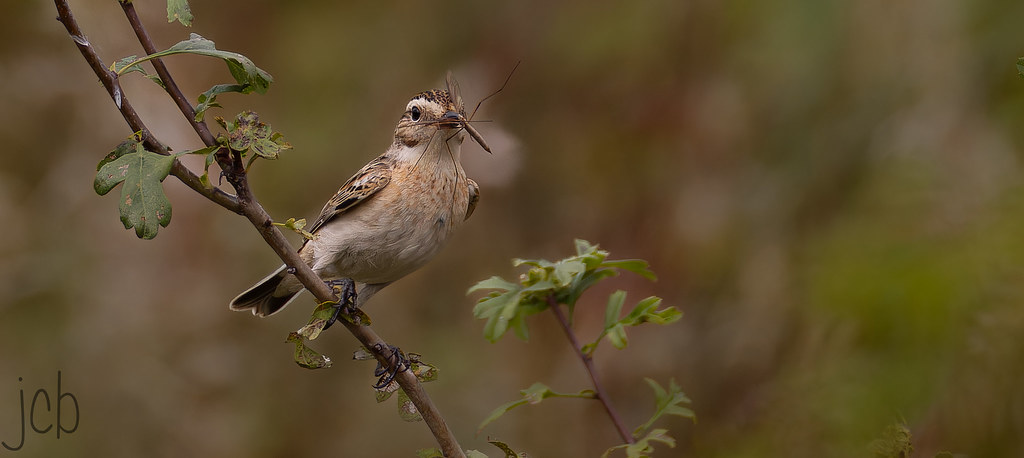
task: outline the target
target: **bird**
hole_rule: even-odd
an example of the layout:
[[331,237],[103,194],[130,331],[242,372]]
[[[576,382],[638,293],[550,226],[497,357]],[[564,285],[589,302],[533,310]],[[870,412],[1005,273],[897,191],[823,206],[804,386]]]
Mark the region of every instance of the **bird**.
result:
[[[346,288],[352,288],[354,307],[360,307],[378,291],[423,266],[443,248],[456,230],[473,214],[479,200],[480,189],[477,183],[467,177],[460,162],[461,146],[468,133],[489,154],[490,149],[468,120],[457,82],[449,71],[446,80],[446,89],[432,89],[412,96],[395,128],[393,141],[383,154],[372,160],[352,176],[327,202],[308,230],[312,235],[299,249],[300,258],[327,283],[348,282]],[[287,265],[282,266],[233,299],[228,308],[237,311],[251,310],[258,318],[273,315],[291,303],[304,288]],[[355,282],[362,285],[355,294]]]

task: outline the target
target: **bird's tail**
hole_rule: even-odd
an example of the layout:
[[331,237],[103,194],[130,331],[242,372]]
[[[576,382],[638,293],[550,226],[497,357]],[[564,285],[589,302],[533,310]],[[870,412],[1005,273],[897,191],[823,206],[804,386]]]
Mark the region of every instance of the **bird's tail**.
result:
[[261,317],[269,316],[281,310],[301,292],[301,287],[296,291],[278,291],[279,287],[288,274],[284,265],[279,269],[233,299],[229,304],[229,308],[236,311],[251,310],[254,315]]

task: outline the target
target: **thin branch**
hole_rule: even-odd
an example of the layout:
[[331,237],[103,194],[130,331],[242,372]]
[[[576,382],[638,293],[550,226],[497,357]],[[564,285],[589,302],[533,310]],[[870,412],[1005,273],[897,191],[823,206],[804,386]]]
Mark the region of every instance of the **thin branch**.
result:
[[592,357],[584,353],[566,317],[553,295],[548,295],[547,300],[549,307],[553,312],[570,342],[575,352],[583,363],[596,391],[596,398],[600,401],[624,442],[634,444],[635,440],[625,427],[621,419],[611,404],[610,399],[600,382],[596,372]]
[[[296,277],[320,302],[338,300],[333,292],[300,257],[277,227],[272,224],[272,219],[256,199],[247,183],[247,178],[237,153],[227,158],[226,150],[218,159],[228,181],[236,190],[238,198],[215,188],[211,190],[201,184],[198,177],[175,160],[172,173],[192,189],[230,210],[243,215],[251,222],[268,244],[287,265],[294,268]],[[55,0],[60,20],[63,24],[133,130],[142,132],[147,147],[162,154],[167,154],[168,148],[157,141],[128,102],[118,84],[117,76],[106,68],[79,28],[65,0]],[[434,435],[445,456],[465,458],[465,454],[448,426],[414,374],[407,370],[398,373],[395,379],[413,403]],[[174,83],[162,62],[155,58],[154,65],[158,74],[165,83],[169,94],[206,144],[211,146],[216,143],[205,124],[194,122],[194,110]],[[390,348],[370,327],[356,325],[341,319],[342,324],[386,367],[395,370],[394,365],[401,364],[383,351],[376,350]],[[122,2],[122,6],[143,46],[150,55],[157,51],[129,2]]]
[[[133,132],[141,132],[144,145],[148,150],[165,155],[169,154],[167,147],[157,140],[131,105],[120,86],[117,75],[106,67],[99,56],[78,25],[68,5],[66,0],[55,0],[59,21],[63,24],[83,56],[103,85]],[[217,188],[210,189],[204,186],[196,175],[182,165],[179,161],[175,160],[171,173],[192,189],[214,202],[235,213],[240,213],[240,206],[235,197]]]
[[[177,86],[166,67],[160,58],[150,60],[161,80],[166,91],[185,116],[204,143],[208,146],[214,146],[217,142],[205,122],[195,120],[195,111],[188,100]],[[120,1],[121,6],[139,41],[147,55],[155,54],[158,50],[143,25],[134,7],[134,2],[128,1]]]

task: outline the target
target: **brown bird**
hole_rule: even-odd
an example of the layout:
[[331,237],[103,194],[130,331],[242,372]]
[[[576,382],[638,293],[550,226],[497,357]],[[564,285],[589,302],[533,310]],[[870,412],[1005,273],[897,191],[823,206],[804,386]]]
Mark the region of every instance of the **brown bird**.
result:
[[[354,290],[353,281],[361,285],[354,305],[360,306],[379,290],[423,266],[441,250],[455,229],[472,214],[479,198],[479,186],[467,177],[460,163],[460,149],[467,133],[490,153],[489,148],[467,119],[457,83],[449,71],[446,90],[431,90],[418,94],[411,99],[396,127],[393,142],[384,154],[371,161],[349,179],[327,203],[309,229],[313,236],[299,250],[300,257],[324,280],[332,283],[348,281],[347,287]],[[229,308],[233,310],[252,310],[253,314],[262,317],[276,313],[293,300],[304,288],[285,265],[232,300]]]

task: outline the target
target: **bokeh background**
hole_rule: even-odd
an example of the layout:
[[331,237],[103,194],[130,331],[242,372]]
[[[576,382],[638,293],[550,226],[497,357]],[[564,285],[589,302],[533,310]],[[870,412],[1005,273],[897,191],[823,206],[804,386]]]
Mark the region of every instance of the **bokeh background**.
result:
[[[1024,83],[1013,66],[1024,53],[1024,3],[1013,0],[524,2],[195,2],[193,29],[167,23],[163,1],[135,2],[160,48],[196,33],[249,56],[276,79],[266,96],[223,95],[221,117],[254,108],[296,147],[277,162],[257,162],[250,176],[257,195],[275,218],[311,217],[350,174],[389,145],[394,124],[411,94],[442,85],[446,69],[454,70],[471,105],[500,85],[516,61],[522,62],[505,91],[486,102],[477,117],[494,155],[466,146],[464,166],[483,189],[476,214],[435,261],[377,295],[367,308],[382,336],[440,366],[442,377],[426,386],[464,446],[499,455],[485,440],[493,436],[537,457],[593,457],[618,441],[597,403],[558,399],[513,411],[477,435],[476,426],[494,408],[538,380],[564,392],[583,389],[588,381],[550,315],[533,316],[529,344],[509,336],[494,345],[484,341],[465,288],[490,275],[514,276],[511,257],[561,258],[577,236],[599,244],[616,258],[647,258],[660,278],[655,284],[626,274],[594,290],[579,310],[577,326],[586,340],[598,331],[606,293],[628,289],[630,303],[651,294],[686,312],[676,325],[633,329],[626,351],[601,346],[596,361],[616,404],[631,427],[647,419],[655,403],[642,377],[677,381],[692,399],[699,422],[674,417],[659,421],[679,443],[655,456],[744,457],[866,457],[889,425],[905,422],[913,436],[914,456],[929,457],[943,450],[974,457],[1024,457]],[[17,456],[201,457],[408,456],[433,443],[425,426],[400,422],[392,403],[377,405],[370,389],[372,364],[348,361],[356,340],[334,329],[314,344],[337,361],[329,370],[309,371],[295,367],[285,335],[305,323],[313,301],[305,299],[269,320],[227,311],[226,301],[279,264],[245,220],[205,201],[171,178],[164,185],[174,205],[173,222],[152,241],[139,240],[118,221],[115,197],[97,197],[91,186],[97,160],[130,133],[46,2],[8,2],[0,23],[0,441],[18,443],[21,391],[28,400],[41,387],[56,401],[57,379],[80,403],[80,427],[71,435],[29,434]],[[73,0],[79,22],[107,62],[141,51],[115,1]],[[159,88],[134,74],[123,81],[128,96],[160,139],[181,151],[201,145]],[[190,97],[230,78],[220,60],[178,56],[165,61]],[[55,413],[38,410],[37,425],[52,423]]]

